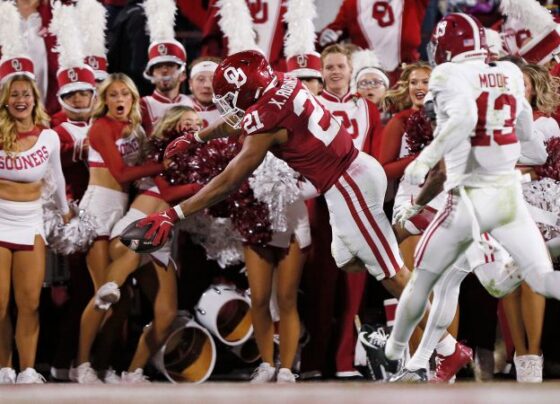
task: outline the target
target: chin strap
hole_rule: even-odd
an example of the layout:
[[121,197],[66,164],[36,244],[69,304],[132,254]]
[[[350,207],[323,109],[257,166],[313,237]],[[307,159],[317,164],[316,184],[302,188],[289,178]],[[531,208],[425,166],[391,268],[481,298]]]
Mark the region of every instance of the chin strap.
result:
[[64,109],[77,114],[89,114],[93,110],[94,102],[94,101],[96,94],[95,90],[94,90],[90,101],[90,105],[88,107],[84,108],[76,108],[71,106],[65,102],[63,100],[61,96],[58,96],[58,99],[59,103],[63,108]]

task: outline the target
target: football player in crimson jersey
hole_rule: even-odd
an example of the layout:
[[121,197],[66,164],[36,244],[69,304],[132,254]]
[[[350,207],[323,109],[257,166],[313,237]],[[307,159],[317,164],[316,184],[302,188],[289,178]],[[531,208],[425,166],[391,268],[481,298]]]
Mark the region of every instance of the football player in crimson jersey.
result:
[[[515,165],[520,156],[519,140],[530,140],[533,135],[531,109],[524,97],[523,77],[519,68],[508,62],[486,63],[487,52],[484,30],[477,20],[465,14],[450,14],[440,21],[433,31],[430,50],[432,58],[437,65],[430,78],[429,88],[433,96],[437,115],[437,126],[433,140],[405,170],[405,178],[413,184],[421,184],[430,170],[444,158],[447,174],[445,189],[449,195],[445,208],[439,212],[424,233],[416,253],[414,280],[407,285],[398,304],[394,329],[383,350],[387,360],[393,360],[401,358],[413,330],[425,310],[430,293],[439,278],[453,273],[448,270],[471,243],[479,244],[481,232],[489,232],[514,258],[527,282],[533,290],[547,297],[560,298],[560,274],[553,271],[545,244],[524,202],[519,178]],[[425,368],[403,368],[393,381],[417,381],[426,380]],[[433,334],[427,344],[435,344],[438,336]],[[434,346],[428,353],[422,362],[427,363]],[[454,311],[456,301],[446,305]],[[453,314],[444,316],[449,320]]]
[[[345,128],[309,93],[297,79],[275,74],[261,53],[254,51],[245,51],[229,56],[219,65],[214,77],[215,102],[226,122],[205,129],[193,136],[201,142],[242,132],[245,138],[242,150],[221,174],[217,176],[195,195],[183,203],[158,214],[154,214],[139,222],[139,226],[150,226],[145,238],[153,238],[154,245],[165,243],[174,224],[185,217],[223,200],[241,184],[259,165],[269,150],[284,161],[301,174],[327,199],[333,235],[332,250],[337,265],[347,269],[353,266],[364,267],[394,295],[399,296],[410,274],[400,258],[396,241],[390,225],[383,211],[383,202],[386,186],[383,169],[375,159],[357,150]],[[180,153],[180,142],[167,150]]]

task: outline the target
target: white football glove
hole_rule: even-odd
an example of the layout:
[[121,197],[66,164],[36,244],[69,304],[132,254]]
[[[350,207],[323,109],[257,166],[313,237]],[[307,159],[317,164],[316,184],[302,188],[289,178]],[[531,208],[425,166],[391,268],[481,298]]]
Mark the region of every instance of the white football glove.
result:
[[337,42],[342,32],[341,30],[334,31],[334,30],[327,28],[321,32],[319,39],[319,43],[320,47],[324,47],[329,44]]
[[395,223],[399,225],[404,227],[405,222],[417,214],[422,210],[424,206],[411,203],[407,203],[397,207],[394,213],[394,219]]
[[406,168],[404,172],[404,180],[413,185],[419,185],[424,183],[426,177],[431,168],[431,167],[424,163],[419,159],[417,158],[410,163]]

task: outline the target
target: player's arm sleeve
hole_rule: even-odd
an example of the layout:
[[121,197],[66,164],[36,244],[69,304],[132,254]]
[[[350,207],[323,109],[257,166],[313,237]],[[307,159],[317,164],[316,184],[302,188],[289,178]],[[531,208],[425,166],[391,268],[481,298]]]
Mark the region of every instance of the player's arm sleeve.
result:
[[167,182],[164,178],[160,176],[154,177],[154,181],[158,188],[160,192],[162,197],[166,202],[170,204],[178,202],[189,198],[198,192],[203,186],[199,184],[194,184],[172,185]]
[[530,165],[541,165],[545,163],[547,159],[548,155],[544,141],[545,140],[544,135],[540,130],[535,127],[533,130],[533,134],[530,140],[520,141],[521,149],[521,156],[518,162],[519,164]]
[[51,143],[51,153],[49,157],[49,164],[54,179],[56,190],[54,194],[55,202],[59,210],[64,214],[69,212],[68,202],[66,198],[66,184],[62,169],[60,153],[60,148],[61,146],[59,137],[56,133],[52,132],[52,136],[48,139]]
[[[477,108],[475,98],[471,95],[472,91],[460,80],[454,79],[453,71],[447,71],[446,65],[437,66],[432,73],[429,86],[434,96],[437,108],[437,126],[434,135],[434,139],[418,156],[419,161],[433,168],[443,157],[448,152],[470,137],[473,132],[477,122]],[[444,68],[438,71],[439,67]]]
[[521,142],[531,141],[535,134],[533,122],[533,116],[531,107],[527,100],[524,97],[521,102],[520,109],[520,113],[516,121],[516,133],[518,140],[523,141]]
[[205,142],[215,139],[229,137],[229,136],[238,135],[241,133],[241,129],[235,129],[227,123],[221,119],[220,119],[215,122],[207,127],[201,130],[198,134],[201,140]]
[[106,126],[94,124],[90,130],[89,136],[90,140],[90,146],[98,152],[102,157],[111,174],[121,185],[144,177],[156,175],[163,170],[163,165],[155,162],[147,162],[138,166],[130,166],[126,165],[121,156],[110,133],[106,131]]

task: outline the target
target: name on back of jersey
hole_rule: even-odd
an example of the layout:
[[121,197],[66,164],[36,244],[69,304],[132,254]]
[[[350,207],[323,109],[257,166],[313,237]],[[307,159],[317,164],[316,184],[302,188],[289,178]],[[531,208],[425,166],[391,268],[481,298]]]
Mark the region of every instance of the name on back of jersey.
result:
[[479,79],[481,88],[507,88],[509,77],[501,73],[479,73]]
[[286,102],[291,96],[297,84],[297,79],[295,78],[286,77],[283,83],[280,88],[276,90],[275,94],[269,99],[268,104],[276,106],[280,110],[282,110]]

